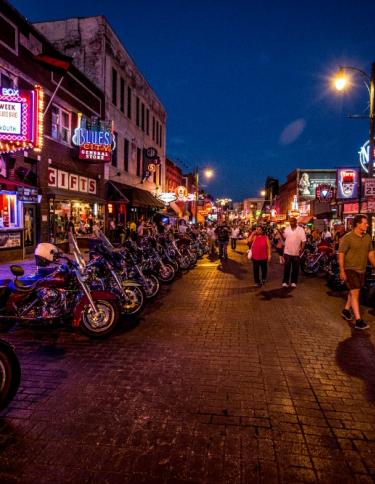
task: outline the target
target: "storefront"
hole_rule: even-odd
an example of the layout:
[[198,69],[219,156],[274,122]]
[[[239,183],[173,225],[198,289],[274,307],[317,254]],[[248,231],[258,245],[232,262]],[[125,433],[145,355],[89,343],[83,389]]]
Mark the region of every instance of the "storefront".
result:
[[64,171],[49,166],[48,187],[46,194],[48,205],[48,218],[49,240],[62,248],[62,250],[67,250],[68,236],[69,230],[77,236],[78,242],[81,247],[88,247],[87,239],[92,237],[93,229],[95,226],[103,228],[105,223],[105,201],[97,197],[97,191],[98,181],[95,179]]

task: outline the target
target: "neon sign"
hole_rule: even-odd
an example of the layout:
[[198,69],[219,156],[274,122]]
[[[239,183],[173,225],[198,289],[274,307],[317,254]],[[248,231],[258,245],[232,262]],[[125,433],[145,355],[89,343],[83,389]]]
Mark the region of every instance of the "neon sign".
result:
[[116,146],[115,137],[113,133],[113,126],[111,122],[106,122],[94,117],[89,120],[80,113],[78,115],[78,125],[74,132],[72,139],[73,144],[79,147],[79,158],[81,159],[88,160],[94,163],[99,162],[107,162],[111,161],[112,152],[115,150]]
[[40,151],[43,145],[43,121],[44,99],[43,91],[39,86],[35,86],[35,89],[30,91],[8,88],[0,88],[0,153],[8,153],[26,149],[33,149],[36,151]]
[[157,198],[167,205],[168,204],[177,200],[177,197],[175,193],[171,192],[164,192],[157,196]]
[[[359,155],[360,164],[365,172],[368,173],[369,155],[369,141],[366,141],[362,147],[360,149],[358,153]],[[374,156],[375,154],[375,148],[374,150]],[[375,156],[372,157],[375,158]]]

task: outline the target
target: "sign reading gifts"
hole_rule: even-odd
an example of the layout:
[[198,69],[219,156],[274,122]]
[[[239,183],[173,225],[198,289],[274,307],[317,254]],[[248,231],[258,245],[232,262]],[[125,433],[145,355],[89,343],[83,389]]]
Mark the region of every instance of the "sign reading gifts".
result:
[[81,192],[96,195],[97,191],[97,181],[94,179],[78,175],[54,168],[48,166],[48,186],[77,192]]

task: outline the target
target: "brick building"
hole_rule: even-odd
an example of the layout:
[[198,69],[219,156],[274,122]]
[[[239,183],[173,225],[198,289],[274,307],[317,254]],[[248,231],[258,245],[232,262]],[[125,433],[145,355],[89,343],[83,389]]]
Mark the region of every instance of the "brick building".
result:
[[[74,64],[104,91],[106,104],[106,118],[114,120],[117,144],[117,152],[106,174],[106,179],[110,179],[108,190],[111,202],[108,208],[109,216],[115,218],[119,222],[124,222],[125,211],[129,219],[135,219],[152,214],[153,209],[163,208],[163,204],[153,196],[164,191],[166,131],[166,113],[164,107],[107,21],[103,16],[82,18],[72,18],[57,21],[34,24],[59,50],[74,58]],[[145,153],[150,147],[154,150],[159,160],[158,165],[147,158]]]
[[[0,187],[0,258],[5,259],[16,259],[34,250],[36,243],[49,240],[64,244],[67,236],[67,222],[70,218],[82,238],[94,218],[104,224],[105,189],[104,185],[105,163],[79,159],[78,148],[73,145],[72,138],[79,120],[78,112],[90,119],[104,120],[105,116],[105,102],[103,92],[75,67],[71,65],[50,104],[51,99],[63,74],[36,61],[34,56],[47,52],[53,57],[59,54],[45,37],[5,0],[0,0],[0,87],[33,93],[34,86],[39,84],[44,92],[44,105],[40,120],[44,130],[44,142],[40,152],[34,151],[32,144],[22,149],[8,149],[2,144]],[[34,117],[30,122],[31,130],[36,121]]]

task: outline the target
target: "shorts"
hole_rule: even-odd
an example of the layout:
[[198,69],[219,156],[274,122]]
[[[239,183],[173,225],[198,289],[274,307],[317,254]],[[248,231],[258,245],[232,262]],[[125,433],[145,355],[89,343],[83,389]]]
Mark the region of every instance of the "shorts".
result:
[[347,277],[346,284],[349,290],[360,289],[364,286],[365,280],[365,273],[360,273],[356,271],[351,269],[346,269],[345,273]]

